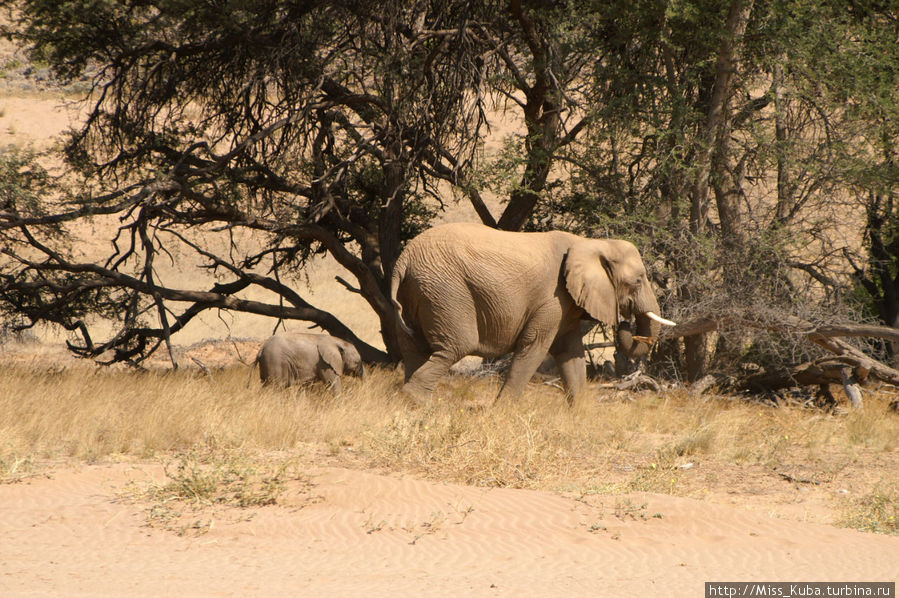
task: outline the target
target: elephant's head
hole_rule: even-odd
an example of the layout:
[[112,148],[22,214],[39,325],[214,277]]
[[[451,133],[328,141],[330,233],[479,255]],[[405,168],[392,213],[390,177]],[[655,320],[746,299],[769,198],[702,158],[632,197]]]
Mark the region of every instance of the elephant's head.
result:
[[637,327],[632,334],[628,326],[619,327],[618,345],[629,358],[636,359],[645,356],[659,335],[661,324],[674,325],[674,323],[663,319],[658,315],[660,311],[657,299],[648,278],[646,270],[637,248],[629,242],[620,240],[597,240],[583,239],[572,243],[565,258],[564,273],[566,287],[578,305],[591,317],[612,326],[635,319]]
[[336,339],[338,347],[343,361],[344,373],[350,374],[360,377],[364,377],[364,366],[360,355],[356,348],[352,344],[341,339]]

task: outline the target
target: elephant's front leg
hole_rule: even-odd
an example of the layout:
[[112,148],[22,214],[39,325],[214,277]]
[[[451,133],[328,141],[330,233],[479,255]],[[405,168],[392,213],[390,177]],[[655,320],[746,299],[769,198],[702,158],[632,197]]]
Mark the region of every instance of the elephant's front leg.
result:
[[342,388],[341,379],[341,375],[329,367],[323,367],[318,370],[317,374],[320,380],[326,384],[333,393],[338,394],[340,393]]
[[582,391],[586,384],[586,363],[582,337],[577,329],[557,337],[550,350],[554,358],[561,375],[562,381],[567,394],[569,405],[573,405],[574,399],[578,393]]

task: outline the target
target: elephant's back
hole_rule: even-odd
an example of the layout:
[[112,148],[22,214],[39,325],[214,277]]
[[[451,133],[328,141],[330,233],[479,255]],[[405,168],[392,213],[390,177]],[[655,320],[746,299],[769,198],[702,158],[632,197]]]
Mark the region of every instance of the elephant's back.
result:
[[463,274],[468,278],[486,276],[485,282],[495,283],[498,277],[526,275],[535,270],[541,270],[550,265],[556,268],[556,251],[551,250],[556,243],[558,235],[568,233],[525,233],[499,230],[477,223],[451,223],[436,226],[424,232],[408,243],[402,257],[406,271],[415,273],[431,269],[452,268],[446,275]]
[[410,322],[415,322],[432,346],[446,340],[438,337],[444,336],[456,340],[463,335],[476,344],[471,350],[487,355],[505,353],[512,347],[534,307],[550,300],[558,280],[560,256],[555,255],[553,233],[520,233],[501,231],[477,224],[458,223],[438,226],[423,233],[407,245],[398,263],[403,269],[403,281],[399,289],[398,297]]
[[440,295],[448,299],[463,300],[458,294],[476,293],[490,295],[481,299],[489,302],[494,295],[502,295],[502,289],[516,285],[522,280],[543,278],[550,268],[558,272],[558,264],[552,264],[547,251],[548,233],[521,233],[497,230],[484,225],[469,223],[453,223],[433,227],[412,240],[403,251],[397,266],[403,269],[404,283],[412,282],[411,286],[428,296]]
[[260,351],[260,371],[263,379],[273,379],[281,381],[288,385],[299,383],[314,377],[314,367],[318,360],[317,339],[319,335],[308,333],[286,333],[282,332],[271,337],[264,343]]

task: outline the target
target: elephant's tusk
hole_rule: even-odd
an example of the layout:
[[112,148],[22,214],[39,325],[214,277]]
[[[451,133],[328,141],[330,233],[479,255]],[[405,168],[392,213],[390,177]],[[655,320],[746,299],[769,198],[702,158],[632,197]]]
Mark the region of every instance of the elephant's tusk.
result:
[[655,321],[661,324],[669,326],[677,326],[676,322],[669,320],[663,318],[653,312],[650,311],[645,313],[646,316]]
[[654,337],[640,336],[636,335],[632,335],[633,340],[645,343],[651,346],[655,343],[656,339]]

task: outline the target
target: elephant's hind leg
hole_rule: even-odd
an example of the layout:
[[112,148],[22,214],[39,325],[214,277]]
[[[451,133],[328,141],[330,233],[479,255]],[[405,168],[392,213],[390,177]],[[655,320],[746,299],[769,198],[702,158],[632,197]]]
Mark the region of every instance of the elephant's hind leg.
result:
[[403,361],[405,375],[404,382],[409,382],[413,374],[428,361],[430,351],[423,349],[416,340],[407,336],[403,331],[399,331],[397,338]]
[[409,376],[403,388],[403,392],[415,399],[419,399],[431,393],[441,378],[448,374],[451,367],[459,358],[456,353],[448,350],[441,349],[432,353],[428,359]]
[[286,381],[286,376],[282,371],[283,368],[276,362],[266,359],[259,360],[259,369],[261,382],[265,386],[284,386]]

